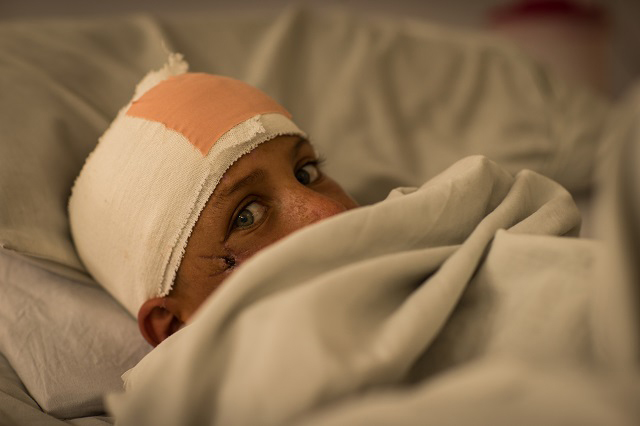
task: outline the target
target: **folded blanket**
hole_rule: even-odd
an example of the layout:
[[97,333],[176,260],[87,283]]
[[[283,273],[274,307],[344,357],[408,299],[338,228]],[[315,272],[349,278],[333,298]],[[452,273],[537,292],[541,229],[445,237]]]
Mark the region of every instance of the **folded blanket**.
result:
[[[527,170],[513,176],[483,157],[470,157],[460,161],[419,188],[401,188],[393,191],[385,201],[342,214],[301,230],[255,256],[235,272],[201,308],[193,322],[157,347],[126,375],[126,394],[111,396],[108,401],[119,425],[277,425],[318,421],[322,424],[347,423],[346,418],[369,425],[386,405],[375,405],[374,394],[422,389],[416,386],[430,383],[436,373],[454,371],[479,359],[494,360],[511,356],[538,362],[559,358],[588,360],[588,330],[583,320],[586,291],[581,282],[595,253],[590,243],[567,238],[553,238],[539,235],[577,235],[580,216],[569,194],[555,182]],[[416,399],[397,397],[404,411],[397,420],[424,419],[423,412],[410,402]],[[482,380],[476,380],[474,390],[483,390]],[[578,244],[578,249],[562,250],[568,244]],[[521,238],[533,239],[533,246]]]

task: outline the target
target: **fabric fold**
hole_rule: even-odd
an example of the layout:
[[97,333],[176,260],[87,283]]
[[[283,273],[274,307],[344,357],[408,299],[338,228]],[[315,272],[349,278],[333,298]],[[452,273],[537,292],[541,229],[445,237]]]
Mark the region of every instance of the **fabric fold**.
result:
[[206,301],[191,324],[161,344],[127,375],[127,393],[110,397],[109,403],[121,425],[203,424],[268,425],[287,424],[337,402],[365,395],[373,390],[409,384],[414,367],[450,319],[468,285],[483,262],[496,233],[505,228],[517,234],[575,235],[579,226],[579,214],[568,193],[562,187],[536,173],[524,172],[514,177],[484,157],[470,157],[460,161],[418,189],[368,207],[353,210],[301,230],[252,258],[224,283],[220,290]]

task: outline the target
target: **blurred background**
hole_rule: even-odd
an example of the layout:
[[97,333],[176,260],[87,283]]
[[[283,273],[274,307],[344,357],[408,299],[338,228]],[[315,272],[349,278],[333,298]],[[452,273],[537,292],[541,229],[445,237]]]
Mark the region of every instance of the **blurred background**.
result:
[[250,10],[256,13],[275,13],[292,4],[303,4],[315,7],[343,7],[360,14],[394,16],[402,18],[426,20],[456,27],[496,31],[514,40],[542,62],[548,63],[559,71],[583,82],[614,98],[618,97],[640,72],[640,0],[325,0],[321,1],[303,0],[180,0],[114,0],[99,2],[91,2],[80,0],[0,0],[0,21],[60,17],[108,16],[126,13],[148,13],[159,16],[176,14],[229,12]]

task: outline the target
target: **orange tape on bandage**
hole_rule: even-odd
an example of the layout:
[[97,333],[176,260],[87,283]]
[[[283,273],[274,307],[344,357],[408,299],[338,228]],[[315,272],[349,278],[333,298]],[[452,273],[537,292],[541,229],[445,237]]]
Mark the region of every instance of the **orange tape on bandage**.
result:
[[162,123],[167,127],[181,133],[205,156],[220,137],[234,126],[258,114],[279,113],[291,118],[287,110],[261,91],[240,81],[225,77],[199,73],[187,73],[164,80],[144,94],[141,98],[133,102],[126,114]]

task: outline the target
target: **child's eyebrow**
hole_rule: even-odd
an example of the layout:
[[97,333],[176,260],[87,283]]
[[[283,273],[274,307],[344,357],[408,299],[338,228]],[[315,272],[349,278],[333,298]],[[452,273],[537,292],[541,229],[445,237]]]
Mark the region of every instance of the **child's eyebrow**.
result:
[[232,195],[236,192],[243,188],[254,184],[265,179],[268,173],[263,169],[256,169],[249,174],[244,177],[236,182],[227,190],[221,194],[221,197],[228,197]]
[[[227,189],[216,197],[215,204],[219,206],[224,203],[224,200],[243,188],[254,184],[266,178],[267,172],[263,169],[256,169],[249,174],[235,182]],[[298,141],[296,143],[291,149],[291,153],[293,158],[297,156],[302,148],[306,144],[310,144],[310,142],[302,137],[298,137]]]
[[298,156],[299,152],[305,144],[305,143],[309,143],[307,140],[301,137],[298,137],[298,140],[294,146],[291,152],[292,154],[292,158],[294,158]]

